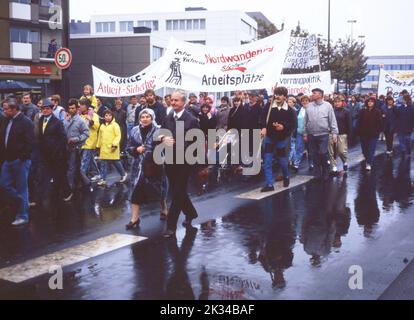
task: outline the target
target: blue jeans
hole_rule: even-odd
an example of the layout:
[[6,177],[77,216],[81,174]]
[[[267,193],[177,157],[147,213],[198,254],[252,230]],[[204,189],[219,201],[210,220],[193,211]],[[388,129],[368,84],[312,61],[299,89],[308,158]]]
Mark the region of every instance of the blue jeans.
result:
[[13,196],[13,198],[18,197],[22,198],[23,202],[23,206],[22,207],[17,214],[16,219],[22,219],[28,221],[29,219],[29,210],[28,187],[28,177],[31,165],[31,160],[17,160],[13,161],[5,161],[1,169],[0,185],[8,190]]
[[273,157],[275,152],[280,166],[281,166],[284,178],[289,178],[288,159],[286,154],[287,140],[280,141],[276,141],[266,136],[265,141],[264,166],[264,169],[266,178],[266,182],[267,186],[273,186],[274,182],[273,175]]
[[294,167],[299,169],[302,159],[305,148],[305,144],[303,139],[303,135],[299,134],[296,137],[295,150],[295,154]]
[[95,175],[99,175],[100,174],[99,169],[96,162],[94,158],[96,154],[96,151],[92,149],[84,149],[83,151],[82,149],[81,162],[81,176],[84,183],[84,184],[88,184],[89,178],[88,179],[88,174],[92,166],[94,176]]
[[309,142],[309,148],[312,160],[313,160],[315,168],[315,176],[318,178],[325,178],[328,176],[330,168],[329,161],[328,145],[329,141],[329,135],[316,136],[310,135],[308,136]]
[[74,191],[76,186],[76,179],[78,175],[80,166],[80,150],[78,149],[70,149],[68,153],[69,154],[68,161],[68,173],[67,171],[68,181],[69,185],[72,191]]
[[126,173],[125,174],[125,170],[120,160],[101,160],[102,166],[101,175],[102,173],[102,179],[105,180],[106,180],[108,170],[108,166],[110,165],[114,165],[119,174],[123,177]]
[[127,123],[127,136],[129,140],[130,134],[132,130],[135,126],[136,125],[132,124]]
[[290,148],[289,161],[293,163],[296,157],[296,138],[297,137],[293,136],[291,138]]
[[369,138],[361,137],[361,145],[362,151],[368,165],[373,165],[375,154],[376,147],[378,139],[379,138]]
[[411,134],[405,135],[407,134],[398,134],[400,148],[401,150],[401,152],[406,152],[409,154],[411,154]]

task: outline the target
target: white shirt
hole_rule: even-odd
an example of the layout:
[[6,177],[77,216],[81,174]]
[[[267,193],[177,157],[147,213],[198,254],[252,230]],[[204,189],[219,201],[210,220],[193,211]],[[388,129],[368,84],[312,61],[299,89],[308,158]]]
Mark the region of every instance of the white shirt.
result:
[[178,113],[174,112],[174,118],[180,119],[182,116],[185,110],[184,108],[183,110]]
[[282,109],[286,111],[290,108],[289,107],[287,103],[285,102],[282,106],[278,106],[276,102],[277,101],[275,101],[272,106],[272,108],[278,108],[279,112]]

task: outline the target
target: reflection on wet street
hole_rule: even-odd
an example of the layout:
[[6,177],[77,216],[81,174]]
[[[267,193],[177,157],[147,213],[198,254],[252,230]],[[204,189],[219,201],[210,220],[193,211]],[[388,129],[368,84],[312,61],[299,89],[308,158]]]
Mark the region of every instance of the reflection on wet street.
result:
[[[12,291],[17,297],[40,299],[158,299],[180,300],[185,299],[215,299],[228,300],[251,299],[278,299],[306,297],[307,292],[318,289],[325,274],[344,269],[343,263],[362,253],[384,235],[399,231],[392,228],[393,224],[411,214],[414,196],[411,178],[411,161],[407,159],[388,160],[380,155],[373,173],[367,173],[356,167],[345,177],[318,184],[312,182],[294,189],[257,202],[249,201],[220,218],[210,220],[195,229],[178,231],[176,240],[165,240],[156,237],[144,242],[97,258],[85,265],[70,267],[65,274],[65,290],[58,292],[48,291],[46,277],[22,284],[5,294],[0,288],[0,298],[9,297]],[[102,199],[79,199],[83,211],[71,211],[70,207],[66,208],[66,219],[54,219],[48,215],[49,225],[41,229],[30,228],[31,236],[46,240],[50,237],[69,237],[70,231],[101,221],[118,219],[125,202],[123,187],[90,195]],[[20,242],[11,248],[4,243],[0,244],[2,257],[14,251],[23,252],[25,235],[19,234]],[[210,201],[212,210],[219,205],[213,197]],[[44,219],[49,213],[43,212],[34,219]]]

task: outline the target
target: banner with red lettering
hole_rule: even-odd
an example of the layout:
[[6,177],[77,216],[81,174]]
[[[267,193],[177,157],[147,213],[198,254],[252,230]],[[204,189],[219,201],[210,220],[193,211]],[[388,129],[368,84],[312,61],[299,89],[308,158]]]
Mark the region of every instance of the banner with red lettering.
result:
[[262,89],[274,86],[280,75],[288,48],[290,36],[289,31],[285,30],[264,39],[247,44],[234,47],[213,47],[185,42],[174,39],[170,40],[168,47],[158,72],[157,86],[183,89],[192,91],[213,92],[220,92],[240,90]]
[[159,66],[159,60],[158,60],[140,72],[130,77],[119,77],[108,73],[94,66],[92,66],[95,93],[97,96],[108,97],[125,97],[142,94],[149,89],[155,89],[156,72]]

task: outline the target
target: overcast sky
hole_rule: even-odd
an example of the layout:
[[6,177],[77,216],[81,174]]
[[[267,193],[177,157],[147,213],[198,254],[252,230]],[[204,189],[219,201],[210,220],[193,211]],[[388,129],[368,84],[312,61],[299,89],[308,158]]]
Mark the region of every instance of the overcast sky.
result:
[[[71,12],[71,19],[89,21],[90,15],[97,14],[137,13],[184,11],[185,7],[194,6],[201,6],[211,10],[223,10],[262,11],[276,26],[280,26],[282,22],[295,26],[299,20],[302,27],[312,33],[321,34],[327,39],[328,13],[328,0],[219,0],[200,1],[196,0],[152,0],[148,1],[122,0],[70,0]],[[351,37],[351,25],[347,20],[357,20],[357,23],[353,24],[353,33],[354,39],[362,40],[357,37],[363,34],[367,47],[366,55],[414,55],[414,41],[412,36],[414,12],[414,0],[331,0],[331,25],[332,39]]]

